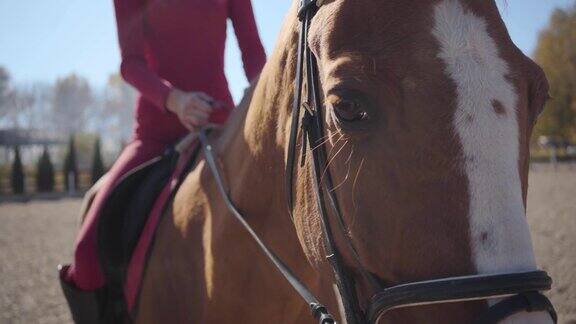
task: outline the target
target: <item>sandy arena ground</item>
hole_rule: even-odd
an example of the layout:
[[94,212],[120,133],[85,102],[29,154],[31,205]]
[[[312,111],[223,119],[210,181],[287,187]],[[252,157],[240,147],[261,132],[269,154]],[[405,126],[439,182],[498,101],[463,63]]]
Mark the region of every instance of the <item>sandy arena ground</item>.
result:
[[[56,266],[59,262],[70,261],[72,254],[72,249],[77,223],[77,212],[81,202],[77,199],[64,199],[53,201],[36,201],[28,203],[0,203],[0,323],[72,323],[57,281]],[[576,167],[560,167],[556,172],[548,166],[534,166],[530,181],[528,216],[532,230],[538,262],[555,280],[554,290],[550,294],[560,316],[560,323],[576,324]]]

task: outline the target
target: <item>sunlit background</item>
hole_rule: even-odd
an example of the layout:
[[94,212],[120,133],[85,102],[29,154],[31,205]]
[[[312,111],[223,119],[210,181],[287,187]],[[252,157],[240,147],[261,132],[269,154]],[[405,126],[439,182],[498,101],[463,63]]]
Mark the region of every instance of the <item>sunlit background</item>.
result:
[[[56,281],[54,266],[64,259],[70,259],[77,225],[76,214],[80,207],[80,197],[110,166],[131,136],[136,93],[118,75],[120,60],[112,0],[0,0],[0,323],[70,323],[70,317]],[[513,40],[520,49],[543,67],[551,84],[551,99],[538,123],[531,143],[532,161],[527,211],[539,264],[557,281],[550,296],[560,312],[560,323],[576,324],[576,199],[576,143],[576,0],[497,0],[501,13]],[[258,27],[266,52],[270,55],[291,0],[252,0]],[[247,83],[233,30],[229,23],[225,60],[225,69],[230,89],[236,102],[240,100]]]
[[[57,79],[73,74],[86,78],[94,89],[101,89],[105,87],[111,74],[117,73],[120,62],[112,1],[77,0],[73,1],[57,0],[44,1],[30,0],[0,0],[0,64],[8,69],[16,86],[40,82],[52,83]],[[555,8],[568,6],[574,1],[570,0],[509,0],[499,2],[502,14],[513,40],[526,54],[531,55],[536,45],[539,31],[546,26],[550,15]],[[290,4],[289,0],[252,0],[261,38],[268,54],[272,50],[281,24]],[[239,99],[246,84],[239,53],[233,31],[229,28],[226,56],[226,72],[231,90],[235,99]]]
[[[5,86],[11,94],[10,100],[4,100],[0,114],[0,130],[16,129],[36,132],[36,136],[57,137],[73,133],[80,137],[80,141],[87,141],[100,134],[107,134],[102,140],[106,162],[111,163],[116,153],[130,137],[132,130],[132,116],[135,94],[118,76],[120,60],[112,1],[77,0],[73,1],[0,0],[0,66],[6,79]],[[524,53],[533,57],[540,32],[546,27],[554,10],[571,6],[574,0],[500,0],[498,3],[513,40]],[[252,0],[261,38],[268,54],[272,51],[282,22],[290,4],[290,0]],[[242,66],[241,58],[233,30],[229,24],[225,58],[225,70],[233,97],[237,103],[247,85]],[[0,164],[7,161],[11,153],[0,151]],[[23,154],[25,159],[37,155],[37,151],[26,150]],[[73,95],[65,95],[66,89],[72,89]]]

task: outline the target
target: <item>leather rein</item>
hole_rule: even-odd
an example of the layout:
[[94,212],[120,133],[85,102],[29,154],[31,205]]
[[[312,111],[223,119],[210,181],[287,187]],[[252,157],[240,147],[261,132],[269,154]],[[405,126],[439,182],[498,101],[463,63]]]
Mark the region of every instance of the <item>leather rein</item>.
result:
[[[298,15],[300,26],[294,100],[292,108],[292,122],[289,141],[286,172],[286,186],[287,198],[291,217],[293,210],[293,179],[299,130],[302,137],[300,167],[305,165],[307,145],[312,156],[313,187],[320,217],[326,257],[332,269],[346,323],[351,324],[376,323],[382,315],[393,309],[433,304],[459,302],[476,300],[501,299],[486,310],[475,322],[479,324],[496,323],[516,313],[523,311],[547,311],[556,324],[557,315],[549,299],[539,292],[551,289],[552,280],[545,271],[462,276],[415,282],[388,287],[381,287],[378,280],[363,267],[359,256],[353,244],[339,207],[327,161],[327,155],[322,139],[324,135],[324,127],[316,58],[307,45],[308,30],[312,19],[322,4],[320,0],[300,0]],[[214,177],[219,191],[228,209],[255,241],[259,247],[277,269],[310,307],[313,317],[321,324],[337,323],[331,313],[273,252],[268,248],[235,206],[226,187],[207,136],[207,129],[202,129],[199,138],[204,150],[206,162]],[[369,285],[374,292],[366,309],[362,309],[357,298],[355,282],[344,262],[335,242],[333,228],[329,218],[328,206],[336,219],[338,231],[345,239],[345,245],[353,259],[354,268]],[[307,101],[302,100],[304,77],[307,83]]]

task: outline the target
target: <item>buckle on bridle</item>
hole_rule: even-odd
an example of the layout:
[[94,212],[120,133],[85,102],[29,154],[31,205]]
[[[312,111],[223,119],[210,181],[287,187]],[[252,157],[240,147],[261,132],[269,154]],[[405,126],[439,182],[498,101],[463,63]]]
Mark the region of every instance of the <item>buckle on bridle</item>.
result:
[[304,20],[309,9],[318,9],[323,4],[324,0],[300,0],[300,3],[298,11],[298,17],[300,21]]
[[332,315],[328,312],[327,308],[323,305],[318,303],[314,303],[310,305],[313,315],[318,321],[319,324],[333,324],[336,322],[335,321]]

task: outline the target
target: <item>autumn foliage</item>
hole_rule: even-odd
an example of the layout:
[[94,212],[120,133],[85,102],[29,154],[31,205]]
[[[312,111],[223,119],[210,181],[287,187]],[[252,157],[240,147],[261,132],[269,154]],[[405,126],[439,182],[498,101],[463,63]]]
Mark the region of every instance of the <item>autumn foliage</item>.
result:
[[545,135],[554,137],[563,140],[576,141],[576,4],[566,9],[556,9],[552,15],[549,24],[540,34],[538,44],[534,54],[535,61],[543,68],[550,83],[550,94],[551,98],[548,102],[544,111],[540,117],[535,129],[535,136]]

